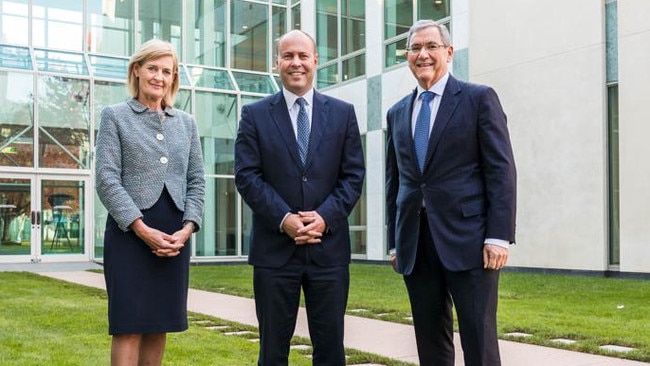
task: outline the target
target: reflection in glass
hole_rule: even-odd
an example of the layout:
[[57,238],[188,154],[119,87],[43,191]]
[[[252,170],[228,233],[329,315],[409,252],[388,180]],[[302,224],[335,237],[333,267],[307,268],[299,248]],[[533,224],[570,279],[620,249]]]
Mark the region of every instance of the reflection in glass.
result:
[[199,133],[204,154],[205,174],[208,175],[214,174],[229,175],[234,175],[234,142],[236,135],[237,107],[236,95],[200,91],[196,91],[196,106],[195,115],[199,129]]
[[83,49],[82,45],[83,41],[83,1],[36,1],[32,7],[32,43],[34,47],[39,47],[77,51],[81,52]]
[[338,41],[337,10],[337,0],[323,0],[316,3],[316,37],[317,51],[320,63],[325,63],[338,57],[338,51],[337,47]]
[[386,0],[384,3],[384,39],[387,40],[396,36],[407,32],[413,22],[413,4],[412,0]]
[[86,48],[87,52],[99,53],[122,56],[130,56],[134,51],[134,0],[109,1],[103,0],[88,0],[87,7],[87,20],[90,29],[86,41]]
[[29,74],[17,73],[0,71],[0,166],[19,167],[33,167],[34,143],[33,138],[34,134],[33,105],[33,75]]
[[103,56],[89,55],[89,60],[94,77],[102,77],[126,80],[129,60],[125,58],[105,57]]
[[234,182],[234,178],[206,178],[206,195],[205,210],[202,229],[195,235],[196,251],[196,256],[231,256],[238,255],[237,250],[237,226],[236,201],[237,195]]
[[226,9],[224,0],[189,0],[188,5],[187,18],[186,25],[194,25],[193,33],[194,39],[187,44],[188,57],[187,63],[195,63],[208,66],[225,67],[226,43]]
[[233,68],[239,69],[265,72],[269,71],[267,66],[268,54],[268,38],[267,34],[268,22],[268,6],[239,0],[235,0],[231,2],[231,28],[230,35],[231,39],[232,55],[231,63]]
[[41,189],[42,195],[42,205],[41,209],[42,217],[41,236],[42,254],[57,254],[84,253],[84,209],[85,185],[83,181],[65,181],[43,180]]
[[271,32],[272,41],[274,42],[281,36],[286,32],[286,19],[287,13],[286,8],[280,7],[273,7],[272,10],[273,11],[272,18],[272,28]]
[[301,13],[300,9],[301,9],[300,5],[297,5],[292,7],[291,11],[292,15],[292,22],[291,24],[293,25],[292,29],[301,29]]
[[28,0],[0,0],[0,9],[2,9],[0,16],[0,29],[2,32],[2,42],[7,43],[28,46],[28,37],[29,33],[26,31],[15,31],[18,30],[28,30]]
[[227,71],[220,69],[213,69],[194,66],[196,67],[188,67],[190,74],[195,86],[208,88],[228,90],[235,90],[233,83]]
[[390,43],[385,46],[385,67],[390,67],[401,63],[406,62],[406,58],[405,47],[406,49],[405,41],[406,43],[405,37],[396,41]]
[[39,140],[39,167],[78,169],[89,169],[89,155],[90,147],[89,143],[90,125],[89,96],[90,90],[88,81],[56,76],[39,76],[38,82]]
[[236,81],[238,86],[241,91],[270,94],[275,93],[275,86],[272,81],[270,75],[266,74],[255,74],[243,72],[239,72],[233,71],[233,75]]
[[450,0],[419,0],[418,3],[418,12],[417,19],[431,19],[437,21],[441,20],[450,16]]
[[140,0],[138,9],[140,22],[139,31],[140,38],[139,43],[143,43],[153,38],[161,39],[170,41],[173,45],[177,54],[181,56],[181,27],[182,1],[176,1],[142,0]]
[[29,49],[25,47],[16,47],[12,46],[0,45],[0,67],[10,68],[15,69],[32,70],[33,68]]
[[89,73],[83,54],[78,53],[60,52],[36,49],[35,51],[37,70],[42,71],[65,73],[79,75],[88,75]]
[[174,108],[178,109],[191,114],[191,91],[187,89],[179,89],[174,102]]
[[7,255],[28,255],[31,251],[31,187],[30,180],[24,179],[0,178],[0,256]]
[[341,3],[341,51],[343,55],[351,53],[365,48],[365,0],[342,0]]
[[317,89],[324,88],[334,85],[339,82],[338,71],[338,63],[334,63],[319,69],[318,68],[317,75]]
[[179,85],[182,86],[187,86],[187,87],[191,86],[187,72],[185,68],[182,64],[179,64],[178,68],[179,80]]
[[365,53],[358,55],[353,57],[342,61],[342,77],[343,81],[345,81],[357,77],[365,75]]

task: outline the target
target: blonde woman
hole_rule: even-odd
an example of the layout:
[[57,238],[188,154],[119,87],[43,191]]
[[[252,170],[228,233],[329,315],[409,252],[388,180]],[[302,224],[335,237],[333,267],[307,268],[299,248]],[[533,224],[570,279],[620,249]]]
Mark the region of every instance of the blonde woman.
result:
[[154,39],[143,44],[130,59],[127,81],[132,98],[122,103],[106,107],[102,112],[97,141],[96,188],[98,196],[108,211],[104,243],[104,269],[108,298],[109,333],[112,337],[111,365],[161,365],[168,332],[179,332],[187,329],[187,298],[190,254],[189,241],[191,234],[200,228],[202,219],[205,185],[202,154],[196,123],[193,117],[172,107],[179,86],[178,59],[171,43]]

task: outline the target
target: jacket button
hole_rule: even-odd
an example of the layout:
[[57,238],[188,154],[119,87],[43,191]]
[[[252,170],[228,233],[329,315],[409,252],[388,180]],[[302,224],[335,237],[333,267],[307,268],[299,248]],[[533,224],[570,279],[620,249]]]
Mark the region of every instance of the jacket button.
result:
[[164,140],[164,135],[162,133],[158,133],[156,136],[157,140],[161,141]]
[[165,164],[169,163],[168,162],[168,158],[164,156],[160,158],[160,163]]
[[305,176],[303,176],[302,179],[303,182],[307,182],[307,177]]

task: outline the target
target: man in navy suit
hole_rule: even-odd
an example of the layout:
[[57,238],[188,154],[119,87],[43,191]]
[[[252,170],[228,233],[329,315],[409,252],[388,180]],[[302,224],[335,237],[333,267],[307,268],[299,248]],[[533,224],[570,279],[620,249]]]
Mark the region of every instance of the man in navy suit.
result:
[[290,340],[294,332],[301,288],[304,293],[313,352],[313,365],[346,365],[343,341],[345,312],[349,286],[350,240],[347,218],[360,196],[365,170],[359,130],[354,109],[351,104],[319,93],[312,86],[318,59],[314,39],[302,31],[293,30],[281,37],[276,44],[276,64],[283,86],[281,92],[243,107],[235,147],[235,182],[238,190],[253,212],[249,261],[254,267],[254,292],[260,332],[259,365],[287,365]]
[[391,251],[390,260],[395,270],[403,275],[410,299],[419,357],[421,365],[454,366],[452,303],[455,307],[466,366],[500,365],[496,325],[499,270],[506,264],[509,244],[515,242],[516,172],[505,116],[495,91],[489,87],[459,81],[447,71],[453,54],[449,32],[444,26],[431,21],[419,21],[410,28],[407,39],[407,53],[409,68],[419,83],[415,90],[390,108],[387,114],[387,144],[386,175],[388,242]]

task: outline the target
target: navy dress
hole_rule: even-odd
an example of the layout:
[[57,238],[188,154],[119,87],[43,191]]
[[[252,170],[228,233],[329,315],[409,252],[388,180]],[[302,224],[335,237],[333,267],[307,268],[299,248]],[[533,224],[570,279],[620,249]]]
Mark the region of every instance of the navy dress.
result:
[[[176,257],[157,257],[151,250],[133,231],[123,232],[109,214],[106,225],[104,244],[104,272],[108,297],[108,309],[109,335],[178,332],[188,329],[187,316],[187,301],[190,253],[189,241]],[[142,211],[144,224],[172,235],[182,227],[183,213],[177,209],[165,187],[157,202],[149,209]]]

